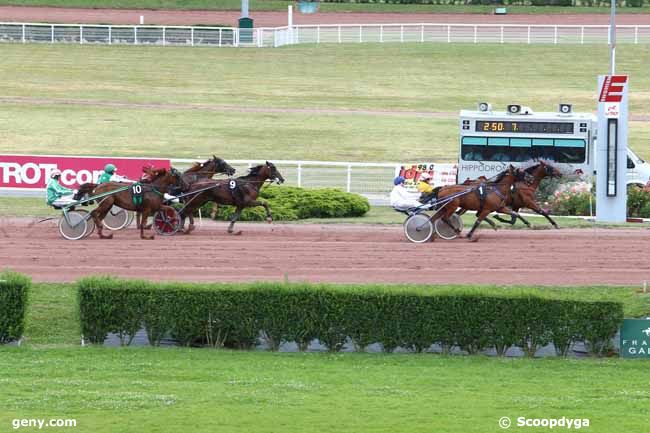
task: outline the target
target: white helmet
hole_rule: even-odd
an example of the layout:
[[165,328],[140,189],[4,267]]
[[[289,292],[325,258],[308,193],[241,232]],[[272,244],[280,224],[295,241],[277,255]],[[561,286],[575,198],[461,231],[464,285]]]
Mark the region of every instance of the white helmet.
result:
[[432,177],[430,173],[428,172],[422,172],[419,177],[419,180],[423,181],[430,180]]
[[58,169],[53,169],[50,174],[50,178],[53,178],[58,175],[60,176],[62,174],[60,170]]

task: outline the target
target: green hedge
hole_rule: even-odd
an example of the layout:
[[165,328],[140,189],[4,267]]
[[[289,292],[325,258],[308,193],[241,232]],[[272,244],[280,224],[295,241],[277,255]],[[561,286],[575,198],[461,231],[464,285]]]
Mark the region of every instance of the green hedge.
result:
[[0,344],[4,344],[12,341],[19,340],[23,335],[25,324],[25,317],[28,299],[28,294],[31,284],[30,278],[20,274],[8,271],[0,272]]
[[152,283],[93,277],[79,281],[78,288],[82,333],[91,343],[102,343],[109,332],[119,334],[125,346],[139,328],[145,326],[151,345],[158,345],[163,335],[170,334],[182,345],[208,345],[216,347],[252,348],[261,334],[265,336],[272,350],[277,350],[283,342],[296,342],[303,351],[316,338],[331,351],[339,351],[349,338],[360,351],[373,343],[380,343],[388,353],[399,346],[420,352],[438,342],[447,353],[454,345],[472,354],[493,346],[501,356],[512,346],[521,347],[529,357],[550,342],[554,343],[560,355],[566,355],[572,341],[585,341],[594,354],[603,354],[623,319],[623,309],[620,303],[545,298],[526,292],[504,295],[480,293],[468,290],[440,293],[426,293],[426,288],[398,290],[389,286],[339,286],[329,285],[256,283],[243,285],[201,285]]
[[[260,198],[269,204],[274,220],[278,221],[296,220],[310,218],[322,218],[355,217],[363,216],[370,208],[368,201],[365,197],[356,194],[344,192],[334,188],[311,189],[283,186],[269,186],[261,190]],[[266,219],[264,207],[246,208],[242,213],[240,221],[262,221]],[[231,206],[219,206],[215,219],[228,221],[236,209]],[[212,209],[212,204],[206,204],[202,210],[203,214],[209,215]]]

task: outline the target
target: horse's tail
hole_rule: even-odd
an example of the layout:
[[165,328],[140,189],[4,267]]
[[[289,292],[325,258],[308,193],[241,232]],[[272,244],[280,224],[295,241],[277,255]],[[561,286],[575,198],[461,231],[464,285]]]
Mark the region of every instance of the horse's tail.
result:
[[80,185],[77,192],[73,197],[74,200],[78,201],[82,199],[85,195],[92,195],[94,190],[98,185],[99,184],[90,183],[86,183],[81,185]]

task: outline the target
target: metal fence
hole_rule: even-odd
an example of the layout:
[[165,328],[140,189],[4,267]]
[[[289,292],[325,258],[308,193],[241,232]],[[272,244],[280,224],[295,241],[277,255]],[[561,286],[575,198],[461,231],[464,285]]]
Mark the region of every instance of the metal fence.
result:
[[[308,43],[514,43],[541,44],[604,44],[609,42],[609,25],[537,25],[503,24],[365,24],[339,25],[299,25],[291,27],[244,29],[229,27],[146,26],[22,23],[0,23],[0,42],[29,43],[121,44],[134,45],[244,47],[277,47],[285,45]],[[618,25],[617,30],[617,43],[650,44],[650,25]]]

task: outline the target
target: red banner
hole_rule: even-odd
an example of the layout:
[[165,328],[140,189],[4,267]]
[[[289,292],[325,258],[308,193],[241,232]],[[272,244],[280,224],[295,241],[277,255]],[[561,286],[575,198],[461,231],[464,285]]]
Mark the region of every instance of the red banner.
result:
[[145,164],[151,164],[157,168],[170,168],[170,160],[166,159],[92,157],[42,156],[20,155],[6,155],[0,154],[0,189],[8,188],[17,189],[45,189],[51,172],[55,169],[59,169],[62,173],[60,183],[68,188],[75,188],[84,183],[91,182],[96,183],[106,164],[111,163],[117,167],[117,174],[137,181],[142,175],[142,169]]

